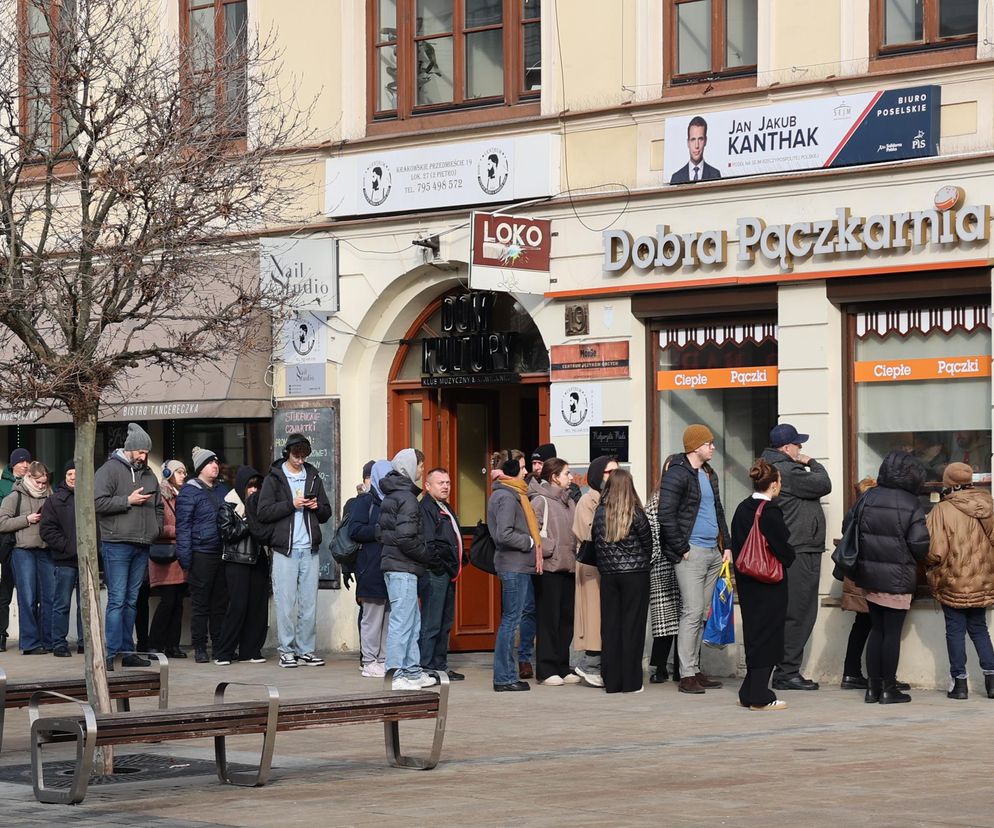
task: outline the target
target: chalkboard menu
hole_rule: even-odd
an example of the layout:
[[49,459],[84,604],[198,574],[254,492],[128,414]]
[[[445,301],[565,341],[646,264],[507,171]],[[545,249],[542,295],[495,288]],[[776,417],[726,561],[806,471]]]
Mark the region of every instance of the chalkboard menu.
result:
[[323,588],[330,588],[333,583],[338,584],[338,569],[331,556],[329,544],[340,519],[339,506],[340,478],[339,472],[340,453],[339,409],[337,400],[305,401],[294,400],[280,403],[273,416],[274,457],[280,457],[288,435],[295,433],[303,434],[311,442],[312,452],[307,461],[317,469],[332,507],[332,518],[322,527],[322,543],[319,551],[320,559],[319,579]]
[[589,456],[591,460],[601,456],[612,456],[617,458],[620,463],[629,463],[629,431],[628,426],[591,426],[589,434]]

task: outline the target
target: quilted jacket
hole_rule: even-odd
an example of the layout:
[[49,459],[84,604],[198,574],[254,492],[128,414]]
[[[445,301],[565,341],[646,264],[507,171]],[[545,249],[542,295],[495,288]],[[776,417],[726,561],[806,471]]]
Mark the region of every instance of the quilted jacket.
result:
[[969,488],[954,491],[932,510],[926,521],[930,536],[929,552],[926,560],[928,581],[935,598],[944,605],[956,608],[988,607],[994,604],[994,503],[990,494],[982,490]]
[[606,507],[600,504],[595,512],[592,530],[592,538],[595,545],[598,570],[603,574],[610,574],[649,571],[653,548],[652,533],[645,513],[640,508],[635,512],[628,535],[620,541],[609,542],[605,539],[606,523]]
[[[685,454],[678,454],[663,476],[660,487],[659,516],[663,554],[675,563],[680,561],[685,553],[689,551],[689,540],[698,512],[701,496],[697,470],[693,468]],[[718,544],[721,549],[729,548],[730,535],[720,497],[717,475],[711,467],[705,463],[703,469],[707,475],[713,491],[719,533]]]
[[433,559],[425,543],[418,497],[420,490],[411,480],[396,470],[386,475],[379,485],[384,496],[377,525],[376,538],[382,544],[381,565],[382,572],[402,572],[420,576],[426,573],[426,566]]

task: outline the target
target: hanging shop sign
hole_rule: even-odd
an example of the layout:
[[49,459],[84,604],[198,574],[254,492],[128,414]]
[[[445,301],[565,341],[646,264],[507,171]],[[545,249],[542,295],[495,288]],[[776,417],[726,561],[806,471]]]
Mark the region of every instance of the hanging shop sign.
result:
[[576,384],[566,383],[551,383],[550,388],[550,430],[551,436],[589,435],[590,427],[603,425],[602,412],[602,386],[597,383]]
[[282,350],[283,362],[288,364],[309,363],[319,363],[327,360],[326,315],[308,312],[292,314],[292,318],[283,322],[277,336],[277,349]]
[[665,121],[664,183],[676,185],[738,177],[938,156],[941,88],[935,85],[857,93],[849,96],[787,101],[771,106],[697,113]]
[[287,366],[286,372],[287,390],[288,396],[323,396],[326,392],[326,363],[300,363]]
[[[790,271],[797,261],[872,252],[907,253],[930,246],[944,247],[989,240],[990,234],[990,207],[986,205],[961,206],[965,195],[962,188],[948,185],[937,190],[932,208],[889,214],[876,214],[865,217],[852,214],[849,208],[836,208],[835,215],[818,220],[767,225],[763,219],[751,216],[738,218],[733,240],[737,246],[737,262],[751,265],[757,258],[777,264],[781,270]],[[602,232],[604,272],[617,275],[632,267],[642,271],[683,268],[693,270],[702,265],[725,265],[728,260],[728,231],[716,229],[679,233],[664,224],[656,226],[655,233],[634,237],[626,230],[609,229]]]
[[615,457],[620,462],[625,463],[629,462],[629,426],[591,426],[589,433],[589,456],[591,460],[601,456],[608,456]]
[[471,289],[497,290],[513,293],[527,293],[542,294],[548,290],[550,282],[551,220],[508,215],[473,212],[471,224],[471,256],[469,279]]
[[551,382],[598,379],[628,378],[630,374],[629,341],[616,341],[614,342],[593,342],[580,344],[554,345],[551,349]]
[[493,330],[493,312],[497,296],[489,292],[475,292],[445,298],[441,310],[441,327],[443,336],[422,339],[422,387],[488,384],[506,384],[520,381],[520,376],[512,371],[515,333]]
[[854,380],[858,383],[919,381],[924,380],[946,380],[991,377],[992,360],[990,355],[977,355],[973,356],[954,356],[939,358],[925,358],[879,361],[854,361]]
[[336,239],[326,238],[295,239],[291,237],[260,238],[260,275],[263,288],[273,288],[292,297],[292,305],[295,310],[333,313],[339,311],[339,292],[338,243]]
[[559,188],[559,143],[556,135],[530,135],[479,142],[457,142],[335,157],[326,161],[325,214],[334,217],[378,214],[456,206],[507,202],[556,194]]
[[717,388],[747,388],[776,386],[778,379],[778,368],[774,366],[744,366],[746,367],[657,371],[657,391],[670,391],[707,390]]

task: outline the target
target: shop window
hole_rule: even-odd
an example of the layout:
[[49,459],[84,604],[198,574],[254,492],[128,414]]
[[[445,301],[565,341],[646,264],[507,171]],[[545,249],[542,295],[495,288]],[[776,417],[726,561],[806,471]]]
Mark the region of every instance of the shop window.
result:
[[516,104],[540,96],[542,70],[540,0],[367,0],[367,15],[369,35],[369,74],[371,81],[371,116],[375,119],[403,119],[414,115],[500,104]]
[[753,461],[767,447],[769,430],[777,421],[777,356],[776,325],[771,321],[698,327],[666,328],[660,331],[657,353],[657,375],[660,463],[669,455],[683,452],[682,435],[688,424],[703,423],[715,434],[716,450],[712,465],[719,477],[721,496],[730,517],[735,505],[753,491],[747,474]]
[[978,28],[978,0],[872,0],[873,18],[871,29],[879,56],[906,54],[912,52],[976,45]]
[[667,6],[667,53],[669,57],[667,70],[670,83],[674,85],[742,76],[755,75],[757,60],[757,0],[671,0]]
[[927,508],[930,495],[937,500],[944,468],[949,462],[965,462],[973,467],[976,484],[991,485],[991,345],[990,306],[980,303],[974,306],[860,311],[850,316],[853,358],[855,467],[853,480],[876,476],[882,458],[892,450],[909,450],[921,460],[928,471],[923,503]]
[[192,451],[195,445],[216,452],[220,461],[222,476],[229,485],[233,485],[235,473],[240,465],[249,465],[266,475],[273,460],[272,449],[271,421],[211,420],[174,420],[167,423],[163,460],[176,459],[183,461],[192,476]]
[[194,120],[213,124],[219,132],[236,137],[245,135],[247,120],[247,0],[181,0],[181,41],[184,51],[184,68],[190,95],[191,116]]

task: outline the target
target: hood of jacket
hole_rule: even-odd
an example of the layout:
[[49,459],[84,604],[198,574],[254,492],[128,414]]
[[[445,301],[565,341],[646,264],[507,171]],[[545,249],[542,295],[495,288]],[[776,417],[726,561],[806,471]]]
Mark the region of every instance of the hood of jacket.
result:
[[918,495],[926,477],[926,471],[923,465],[912,454],[902,451],[892,451],[884,458],[879,469],[877,480],[878,486],[888,488],[903,490],[913,495]]
[[405,475],[412,482],[416,476],[418,463],[416,453],[413,448],[404,449],[397,453],[391,462],[393,470]]
[[943,502],[949,503],[968,517],[983,520],[991,518],[994,513],[994,501],[988,493],[982,490],[970,488],[955,491],[943,498]]
[[234,490],[243,504],[246,500],[246,491],[248,483],[253,477],[257,477],[261,478],[263,476],[256,469],[250,466],[243,465],[238,468],[235,477]]
[[422,490],[418,487],[404,474],[395,470],[386,475],[380,482],[380,491],[385,499],[389,495],[395,492],[407,490],[412,492],[418,497]]
[[380,460],[375,462],[371,472],[371,488],[377,495],[380,501],[383,499],[383,493],[380,487],[382,481],[393,469],[390,461],[384,460]]

